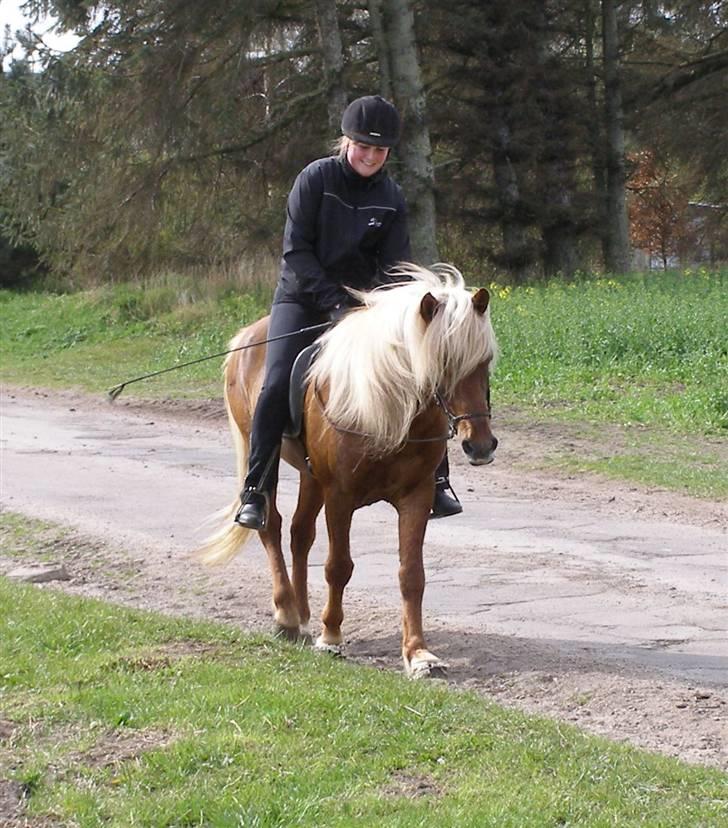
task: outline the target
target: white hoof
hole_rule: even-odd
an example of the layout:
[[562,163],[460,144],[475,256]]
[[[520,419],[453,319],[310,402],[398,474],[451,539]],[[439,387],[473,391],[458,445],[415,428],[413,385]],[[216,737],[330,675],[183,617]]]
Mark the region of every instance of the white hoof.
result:
[[405,669],[409,678],[413,680],[427,678],[443,678],[446,676],[448,665],[433,654],[425,650],[418,650],[411,660],[404,658]]
[[344,652],[343,643],[335,644],[328,643],[324,641],[323,636],[319,636],[316,641],[314,647],[315,651],[324,652],[336,657],[343,657]]

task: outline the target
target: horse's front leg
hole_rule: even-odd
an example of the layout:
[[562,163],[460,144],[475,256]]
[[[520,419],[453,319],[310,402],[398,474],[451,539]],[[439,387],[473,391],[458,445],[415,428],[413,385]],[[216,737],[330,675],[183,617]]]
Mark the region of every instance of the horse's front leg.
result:
[[267,553],[272,581],[272,598],[275,622],[278,633],[292,639],[298,638],[300,630],[300,617],[295,598],[294,591],[289,578],[281,543],[281,517],[276,505],[276,494],[275,489],[271,495],[266,526],[258,533]]
[[427,649],[424,637],[422,615],[422,603],[425,585],[425,576],[423,560],[423,544],[433,495],[431,483],[425,483],[395,504],[399,514],[399,556],[400,560],[399,577],[403,608],[403,624],[402,651],[405,670],[411,678],[444,676],[448,666]]
[[343,637],[341,631],[341,625],[343,621],[343,593],[351,577],[354,567],[350,552],[350,530],[354,508],[346,501],[335,497],[331,498],[327,497],[325,501],[325,509],[329,542],[328,555],[325,566],[325,574],[328,586],[328,599],[322,615],[323,629],[315,645],[317,649],[324,650],[340,655],[343,650]]
[[292,580],[301,628],[301,634],[307,637],[310,617],[310,610],[308,596],[308,557],[316,535],[316,519],[323,504],[323,492],[317,481],[308,474],[301,473],[297,505],[291,524]]

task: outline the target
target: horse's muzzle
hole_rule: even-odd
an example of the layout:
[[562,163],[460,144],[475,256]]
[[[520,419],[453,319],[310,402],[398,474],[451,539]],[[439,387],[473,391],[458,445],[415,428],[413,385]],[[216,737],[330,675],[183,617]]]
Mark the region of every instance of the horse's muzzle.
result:
[[494,461],[494,455],[498,442],[497,438],[493,437],[488,443],[481,443],[472,441],[466,439],[462,441],[462,447],[471,465],[487,465]]

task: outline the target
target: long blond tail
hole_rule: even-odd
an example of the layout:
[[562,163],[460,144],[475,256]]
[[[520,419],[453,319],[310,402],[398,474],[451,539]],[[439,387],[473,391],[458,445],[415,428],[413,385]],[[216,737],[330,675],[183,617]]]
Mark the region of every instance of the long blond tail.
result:
[[[230,505],[213,514],[208,520],[215,523],[222,523],[221,527],[204,541],[201,547],[195,552],[195,556],[205,565],[223,565],[233,559],[243,548],[255,531],[236,524],[233,519],[240,505],[237,497]],[[225,383],[224,400],[236,453],[238,484],[241,489],[247,471],[249,448],[249,443],[243,436],[233,417],[228,398],[227,383]],[[229,367],[226,361],[225,370]]]

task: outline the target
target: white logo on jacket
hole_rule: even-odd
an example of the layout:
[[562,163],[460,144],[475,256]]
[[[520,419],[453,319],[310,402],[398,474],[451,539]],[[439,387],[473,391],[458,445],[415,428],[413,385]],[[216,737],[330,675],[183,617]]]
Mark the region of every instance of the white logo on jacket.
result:
[[372,217],[369,221],[367,226],[369,227],[380,228],[382,225],[382,221],[374,217]]

